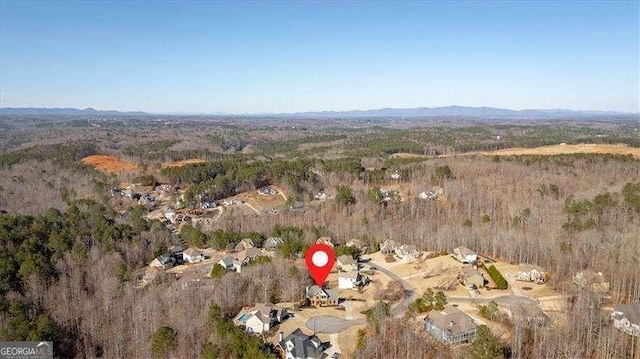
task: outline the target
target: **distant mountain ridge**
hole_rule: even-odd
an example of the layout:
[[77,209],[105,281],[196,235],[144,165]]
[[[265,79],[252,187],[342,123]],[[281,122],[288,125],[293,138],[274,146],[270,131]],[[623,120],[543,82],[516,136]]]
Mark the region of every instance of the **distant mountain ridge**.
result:
[[149,113],[138,111],[123,112],[114,110],[97,110],[93,108],[78,109],[76,108],[38,108],[30,107],[28,108],[0,108],[0,115],[103,115],[114,116],[131,115],[133,116],[150,115]]
[[[286,113],[233,114],[220,112],[210,113],[198,113],[199,116],[233,116],[278,117],[289,118],[293,117],[304,118],[323,118],[327,119],[336,118],[398,118],[441,117],[491,119],[548,119],[571,118],[590,118],[598,116],[639,116],[639,113],[607,111],[586,111],[559,109],[534,109],[516,110],[488,107],[450,106],[443,107],[387,108],[364,110],[334,111],[317,111]],[[190,116],[197,115],[189,113],[156,114],[139,111],[124,112],[113,110],[98,110],[91,108],[80,109],[74,108],[32,108],[0,108],[0,115],[64,115],[145,116],[158,115],[181,116]]]
[[459,117],[482,118],[555,118],[605,116],[628,115],[638,115],[631,113],[608,111],[580,111],[561,109],[536,109],[516,110],[488,107],[447,106],[445,107],[430,107],[408,108],[404,109],[400,108],[387,108],[368,110],[336,111],[303,112],[280,115],[307,117],[319,117],[323,118],[344,117],[358,118],[365,117]]

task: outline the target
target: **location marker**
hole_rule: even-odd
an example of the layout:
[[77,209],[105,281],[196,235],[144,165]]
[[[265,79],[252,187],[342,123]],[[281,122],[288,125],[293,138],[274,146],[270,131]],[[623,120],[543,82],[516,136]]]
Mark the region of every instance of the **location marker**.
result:
[[310,274],[318,286],[322,286],[334,265],[336,259],[334,249],[324,244],[315,244],[308,249],[305,254],[305,261]]

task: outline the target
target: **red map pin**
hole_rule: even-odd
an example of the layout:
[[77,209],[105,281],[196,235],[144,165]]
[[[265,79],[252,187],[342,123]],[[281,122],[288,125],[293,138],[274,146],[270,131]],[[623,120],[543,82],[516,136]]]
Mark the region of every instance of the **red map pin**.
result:
[[334,265],[336,258],[333,248],[324,244],[315,244],[308,249],[305,254],[305,261],[310,274],[318,286],[322,286]]

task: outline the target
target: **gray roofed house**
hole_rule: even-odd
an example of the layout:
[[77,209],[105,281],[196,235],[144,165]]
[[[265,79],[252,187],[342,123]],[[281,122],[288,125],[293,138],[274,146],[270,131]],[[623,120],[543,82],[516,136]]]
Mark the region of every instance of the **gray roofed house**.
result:
[[326,346],[317,336],[313,335],[309,336],[303,333],[301,329],[298,328],[286,337],[281,339],[276,346],[278,349],[282,351],[282,356],[286,359],[319,359],[323,357]]
[[161,254],[152,261],[149,265],[152,267],[156,267],[164,269],[167,269],[172,267],[176,264],[176,260],[175,259],[172,255],[162,254]]
[[234,271],[240,274],[241,270],[242,263],[236,260],[234,257],[230,256],[225,256],[216,263],[224,267],[229,271]]
[[481,272],[476,269],[469,267],[465,267],[462,269],[461,278],[463,279],[464,285],[471,288],[475,287],[476,288],[484,288],[485,279]]
[[464,264],[470,264],[475,263],[478,259],[478,254],[468,248],[463,246],[460,246],[453,249],[453,253],[452,255],[455,259]]
[[445,344],[453,344],[463,342],[471,341],[475,338],[477,330],[477,325],[474,320],[456,307],[447,307],[441,312],[435,311],[431,311],[425,319],[425,329],[438,340]]
[[537,305],[533,304],[516,303],[508,306],[507,309],[507,313],[510,319],[515,323],[520,324],[541,326],[545,326],[550,323],[551,320]]
[[265,240],[263,244],[263,248],[266,250],[274,250],[279,246],[283,244],[284,244],[284,240],[282,238],[278,237],[270,237]]
[[340,256],[339,256],[336,261],[336,265],[339,270],[346,272],[358,270],[358,263],[352,256],[344,254]]
[[613,326],[618,329],[630,335],[640,337],[640,303],[632,303],[628,304],[616,304],[611,314],[611,318],[613,321]]
[[235,259],[242,263],[243,264],[247,264],[251,261],[261,256],[263,256],[263,253],[258,249],[254,247],[251,247],[247,249],[235,254]]
[[320,287],[316,285],[306,288],[306,296],[310,301],[311,305],[318,307],[327,306],[334,306],[338,305],[339,297],[337,292],[333,290]]

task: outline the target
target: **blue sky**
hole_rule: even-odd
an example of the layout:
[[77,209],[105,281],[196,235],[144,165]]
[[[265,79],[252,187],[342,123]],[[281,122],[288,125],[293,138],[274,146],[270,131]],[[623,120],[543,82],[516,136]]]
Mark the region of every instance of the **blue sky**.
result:
[[169,112],[220,112],[243,113],[461,105],[513,108],[559,108],[640,112],[639,5],[638,1],[617,2],[407,2],[214,2],[126,1],[56,2],[1,0],[0,67],[0,102],[2,107],[68,107]]

